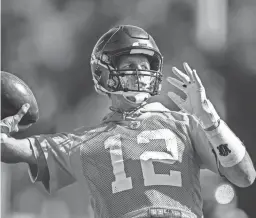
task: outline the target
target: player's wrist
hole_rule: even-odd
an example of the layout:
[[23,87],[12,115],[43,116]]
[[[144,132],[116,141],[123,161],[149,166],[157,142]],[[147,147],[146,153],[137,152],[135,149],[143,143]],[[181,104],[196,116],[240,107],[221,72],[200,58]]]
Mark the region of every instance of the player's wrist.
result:
[[234,134],[223,120],[220,120],[220,124],[219,124],[218,128],[214,129],[215,130],[205,132],[207,136],[207,137],[216,153],[218,159],[223,167],[231,167],[235,165],[241,161],[245,155],[246,151],[246,150],[243,144],[235,134]]
[[195,115],[196,117],[199,121],[201,125],[205,131],[210,131],[215,129],[219,126],[220,122],[220,118],[217,112],[211,102],[207,99],[203,102],[200,112],[199,112]]
[[213,123],[213,125],[205,129],[204,130],[204,131],[209,132],[214,130],[218,128],[220,124],[221,119],[220,119],[218,120],[216,121],[218,122]]

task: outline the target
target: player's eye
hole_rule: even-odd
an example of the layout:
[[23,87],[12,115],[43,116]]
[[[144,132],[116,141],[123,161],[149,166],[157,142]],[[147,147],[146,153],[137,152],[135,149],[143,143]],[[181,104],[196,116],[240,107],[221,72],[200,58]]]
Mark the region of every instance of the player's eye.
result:
[[138,65],[131,63],[129,64],[128,64],[120,66],[121,71],[122,70],[131,69],[135,70],[136,69],[146,70],[150,70],[150,65],[146,63],[141,63],[143,64]]
[[143,65],[141,67],[142,70],[147,70],[147,66]]
[[141,65],[141,69],[146,70],[150,70],[150,68],[149,64],[144,63],[144,64]]
[[130,64],[125,64],[127,65],[123,65],[119,68],[122,69],[131,69],[132,67],[132,65]]

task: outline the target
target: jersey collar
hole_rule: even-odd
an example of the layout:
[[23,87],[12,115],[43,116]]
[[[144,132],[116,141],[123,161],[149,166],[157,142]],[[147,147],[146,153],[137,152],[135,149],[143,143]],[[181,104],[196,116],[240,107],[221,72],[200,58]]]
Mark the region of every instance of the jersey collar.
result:
[[170,110],[163,106],[161,103],[157,102],[153,102],[145,105],[142,107],[124,116],[123,114],[116,111],[114,111],[108,114],[103,118],[102,122],[105,123],[112,122],[116,122],[126,120],[135,120],[143,114],[148,112],[150,113],[154,112],[157,113],[170,112]]

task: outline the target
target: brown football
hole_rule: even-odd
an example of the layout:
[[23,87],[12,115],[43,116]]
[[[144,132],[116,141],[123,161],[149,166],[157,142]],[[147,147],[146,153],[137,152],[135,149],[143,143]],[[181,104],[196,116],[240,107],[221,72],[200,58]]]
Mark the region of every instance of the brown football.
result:
[[38,120],[39,116],[39,110],[37,102],[35,97],[33,93],[26,83],[16,76],[12,74],[7,72],[1,71],[1,119],[3,119],[9,116],[12,116],[16,114],[21,108],[23,104],[28,103],[30,104],[30,107],[28,111],[21,120],[19,124],[22,126],[22,125],[26,125],[34,123]]

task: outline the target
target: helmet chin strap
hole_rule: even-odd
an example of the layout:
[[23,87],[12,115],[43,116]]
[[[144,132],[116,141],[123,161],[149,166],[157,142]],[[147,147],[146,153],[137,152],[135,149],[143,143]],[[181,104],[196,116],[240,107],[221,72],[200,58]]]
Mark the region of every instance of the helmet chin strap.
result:
[[113,95],[118,95],[123,98],[123,103],[125,103],[128,105],[124,108],[122,107],[120,108],[119,106],[115,105],[110,106],[110,110],[123,114],[123,119],[125,119],[126,115],[136,110],[146,104],[148,99],[151,95],[149,93],[135,92],[116,92],[114,93],[110,93]]
[[134,111],[135,111],[141,107],[142,107],[146,104],[148,99],[151,95],[149,93],[133,92],[131,93],[115,93],[118,95],[122,96],[125,101],[131,106],[131,108],[130,110],[126,110],[118,108],[114,108],[112,105],[110,108],[110,110],[117,112],[122,114],[124,120],[126,117],[126,116]]
[[135,92],[133,93],[122,93],[122,94],[124,98],[128,103],[134,105],[132,106],[137,106],[148,100],[148,99],[150,96],[150,94],[149,93]]

